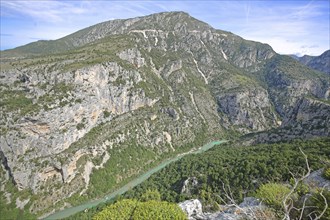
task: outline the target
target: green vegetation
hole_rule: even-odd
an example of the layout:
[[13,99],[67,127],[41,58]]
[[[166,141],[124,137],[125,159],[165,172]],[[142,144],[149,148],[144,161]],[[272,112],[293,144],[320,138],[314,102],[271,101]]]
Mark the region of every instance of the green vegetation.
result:
[[108,118],[111,114],[110,112],[106,111],[103,112],[104,118]]
[[75,85],[69,84],[67,84],[63,82],[59,83],[58,83],[54,85],[50,91],[54,91],[54,93],[58,95],[59,94],[61,94],[63,96],[67,94],[69,92],[73,90],[74,86]]
[[[63,71],[74,71],[81,68],[103,63],[108,62],[114,62],[122,67],[127,70],[136,70],[135,66],[127,61],[120,59],[117,55],[117,53],[122,51],[133,46],[131,37],[126,35],[116,35],[112,36],[106,37],[89,44],[82,46],[75,50],[68,51],[61,54],[63,58],[67,56],[71,59],[76,58],[76,61],[68,63],[61,67]],[[116,42],[115,44],[112,42]]]
[[[322,166],[320,162],[320,157],[326,158],[330,151],[330,138],[316,140],[304,141],[297,140],[291,142],[266,145],[261,145],[246,147],[234,147],[230,144],[218,146],[200,155],[190,155],[183,158],[179,161],[170,165],[155,175],[152,175],[149,179],[126,194],[127,198],[139,198],[146,189],[155,188],[159,190],[163,200],[173,202],[177,202],[192,198],[200,198],[204,204],[211,204],[215,202],[219,204],[227,198],[219,198],[224,192],[223,185],[230,186],[233,193],[234,198],[241,202],[243,197],[249,196],[253,196],[255,191],[262,185],[269,182],[289,182],[291,178],[290,170],[296,173],[303,173],[305,170],[305,163],[304,158],[299,150],[299,146],[308,155],[308,159],[310,164],[313,169],[318,169]],[[183,183],[188,177],[196,177],[199,184],[188,193],[181,194]]]
[[323,177],[327,179],[328,180],[330,180],[330,166],[326,166],[328,167],[325,167],[323,173]]
[[18,208],[16,208],[16,204],[14,203],[6,204],[7,202],[3,193],[4,192],[0,192],[0,210],[1,216],[0,218],[6,220],[15,219],[26,220],[37,219],[35,215],[31,214],[30,212],[26,210],[22,210]]
[[144,202],[140,202],[136,200],[125,199],[120,201],[119,201],[114,204],[107,207],[93,217],[93,220],[109,220],[113,219],[115,220],[119,219],[126,220],[142,220],[149,219],[158,220],[162,220],[169,219],[167,220],[176,219],[178,220],[183,219],[187,219],[185,215],[178,205],[176,204],[165,202],[152,200]]
[[164,220],[170,220],[174,219],[179,220],[187,219],[186,215],[184,213],[177,204],[172,203],[155,201],[151,200],[151,201],[139,203],[141,204],[136,207],[136,209],[133,214],[133,218],[131,219],[139,219],[143,220],[147,219]]
[[274,68],[275,66],[279,71],[286,74],[284,75],[290,79],[304,79],[302,80],[310,79],[314,80],[325,79],[326,76],[320,72],[311,69],[303,65],[298,61],[289,56],[285,55],[275,55],[266,66],[266,71]]
[[[48,105],[56,103],[57,99],[59,102],[59,106],[62,107],[70,102],[65,99],[74,88],[72,84],[59,83],[53,86],[45,95],[41,96],[38,100],[34,99],[34,95],[25,90],[11,90],[8,88],[2,88],[1,93],[2,97],[0,99],[0,106],[4,111],[1,113],[4,114],[17,111],[19,113],[15,117],[16,120],[20,116],[24,116],[38,112],[41,108],[48,109]],[[44,84],[39,87],[45,87],[48,85]]]
[[[201,127],[196,126],[193,133],[189,133],[188,140],[178,140],[175,142],[182,145],[174,146],[175,150],[174,152],[168,144],[164,144],[161,149],[144,145],[136,140],[136,137],[141,135],[141,124],[153,114],[158,114],[155,109],[159,109],[159,105],[155,108],[142,108],[135,111],[133,116],[128,114],[122,117],[116,117],[109,123],[101,124],[93,128],[83,137],[69,147],[63,154],[66,158],[57,158],[61,161],[65,161],[67,157],[71,157],[78,149],[98,144],[103,144],[105,140],[113,140],[119,136],[125,135],[129,133],[125,142],[118,144],[113,144],[112,148],[108,148],[108,153],[111,159],[104,164],[102,169],[94,169],[90,177],[90,184],[88,189],[81,197],[78,193],[65,201],[73,205],[78,205],[91,199],[100,197],[110,193],[122,186],[151,168],[156,166],[163,161],[181,153],[189,151],[192,147],[201,146],[205,144],[210,138],[221,139],[220,134],[216,137],[212,134],[208,133],[206,126],[201,125]],[[152,128],[157,131],[165,129],[174,121],[171,117],[164,114],[156,119],[162,121],[162,127],[158,127]],[[96,165],[100,165],[104,156],[97,156],[99,157],[87,158]],[[169,103],[164,103],[164,107],[168,107]],[[149,138],[155,138],[155,133]],[[134,121],[129,119],[134,116]]]
[[[18,197],[21,201],[23,201],[28,198],[31,193],[27,190],[24,190],[19,192],[12,182],[8,182],[5,186],[6,190],[11,194],[6,194],[2,191],[0,191],[0,212],[1,214],[0,219],[8,220],[15,219],[26,220],[37,219],[36,215],[30,213],[29,210],[31,203],[29,203],[22,209],[16,208],[16,204],[15,202]],[[10,198],[11,203],[6,199]]]
[[151,163],[155,161],[156,154],[150,149],[140,146],[136,145],[132,145],[128,147],[124,147],[120,149],[115,149],[111,150],[110,155],[112,159],[108,161],[105,165],[105,169],[98,170],[91,175],[90,184],[87,194],[89,198],[94,198],[105,193],[109,192],[109,189],[112,189],[120,183],[122,184],[128,182],[131,177],[134,177],[142,171],[141,169],[145,170],[150,168]]
[[85,124],[83,123],[78,123],[76,126],[77,129],[80,130],[84,128],[85,126]]
[[38,109],[38,105],[34,104],[31,98],[26,97],[26,93],[23,91],[19,91],[17,90],[13,91],[7,90],[1,91],[2,96],[0,100],[0,107],[4,109],[6,111],[4,112],[9,112],[18,110],[19,111],[19,115],[25,115],[29,113],[34,112]]
[[152,200],[156,201],[160,201],[161,200],[161,196],[159,192],[157,191],[159,190],[153,190],[147,189],[147,191],[143,194],[142,195],[140,199],[140,200],[144,202]]
[[260,187],[257,191],[255,196],[258,198],[259,198],[265,202],[265,203],[271,207],[273,207],[276,209],[281,209],[283,206],[282,202],[287,194],[290,192],[290,189],[286,186],[282,184],[276,183],[268,183],[260,186]]
[[[218,205],[228,201],[224,194],[224,188],[228,191],[229,186],[237,203],[241,202],[244,197],[257,195],[276,208],[279,213],[282,211],[280,201],[282,197],[289,190],[292,176],[290,172],[299,173],[301,174],[306,172],[305,160],[299,149],[299,146],[304,152],[308,158],[310,166],[314,170],[321,168],[323,163],[319,162],[330,155],[330,138],[317,139],[305,141],[299,140],[273,144],[265,144],[253,146],[234,146],[230,143],[215,147],[208,151],[197,155],[188,155],[176,162],[169,165],[138,186],[127,192],[123,197],[131,199],[148,200],[144,198],[154,197],[158,198],[158,192],[162,201],[174,202],[178,202],[193,198],[197,198],[201,200],[205,209],[204,211],[217,209]],[[299,199],[308,193],[311,193],[307,187],[301,184],[294,194],[294,205],[299,208],[302,205]],[[181,193],[183,182],[190,177],[196,177],[198,182],[197,186],[190,186],[189,192]],[[318,193],[313,193],[313,197],[318,198],[319,205],[315,206],[320,211],[324,206],[324,202]],[[88,217],[100,211],[104,205],[88,210]],[[78,213],[67,219],[84,219],[87,213]],[[311,205],[316,204],[316,199],[307,200]],[[292,216],[296,215],[293,211]],[[157,189],[156,193],[153,189]]]
[[62,107],[68,104],[69,104],[69,100],[67,100],[67,98],[72,90],[74,90],[74,85],[72,84],[67,84],[63,82],[53,85],[51,88],[46,94],[40,97],[39,97],[38,101],[39,105],[44,107],[45,110],[49,110],[48,105],[55,104],[58,99],[59,102],[59,106]]
[[[314,191],[310,191],[303,196],[296,198],[292,198],[294,199],[289,202],[292,202],[293,207],[295,207],[290,213],[290,219],[301,219],[300,217],[301,211],[303,207],[303,202],[305,199],[305,206],[302,219],[312,219],[329,220],[330,213],[330,209],[329,207],[325,210],[324,209],[326,205],[325,203],[325,199],[329,205],[330,197],[330,191],[326,190],[321,191],[319,188],[318,190]],[[325,211],[323,215],[320,219],[315,217],[320,216],[323,211]],[[308,215],[310,216],[305,216]],[[281,218],[283,217],[282,215]]]
[[[104,68],[111,79],[107,82],[111,93],[114,86],[128,85],[128,80],[134,83],[128,94],[144,94],[148,97],[159,101],[143,110],[130,111],[126,114],[103,112],[104,118],[111,118],[111,123],[99,124],[59,155],[55,155],[62,165],[80,149],[92,149],[94,145],[112,144],[102,156],[83,155],[77,163],[76,189],[82,189],[84,182],[80,177],[87,160],[97,166],[101,164],[106,155],[110,155],[110,160],[103,164],[103,169],[93,170],[88,188],[81,197],[78,192],[70,198],[55,204],[53,208],[59,208],[66,202],[74,205],[90,199],[99,197],[113,191],[162,161],[203,144],[218,135],[223,138],[225,133],[232,136],[239,134],[234,131],[222,131],[217,118],[223,119],[224,113],[216,110],[216,98],[223,94],[236,94],[246,90],[267,89],[274,85],[285,91],[291,91],[287,84],[310,80],[315,82],[316,90],[323,90],[328,81],[322,74],[307,68],[287,56],[276,55],[271,59],[264,58],[274,53],[268,45],[245,40],[230,33],[217,31],[220,35],[226,34],[225,38],[214,36],[215,41],[198,38],[193,34],[189,34],[190,30],[198,30],[211,35],[215,30],[208,32],[209,26],[182,14],[174,19],[167,19],[174,15],[169,13],[166,17],[167,22],[145,22],[141,19],[129,28],[121,28],[124,21],[117,21],[116,25],[103,25],[91,27],[55,41],[41,41],[11,50],[2,52],[3,57],[20,56],[0,66],[8,74],[29,72],[34,82],[29,84],[19,76],[13,84],[1,85],[0,107],[4,115],[15,122],[18,118],[41,110],[62,107],[75,103],[87,103],[88,99],[83,95],[94,95],[81,90],[78,99],[75,90],[77,85],[64,82],[65,79],[75,84],[76,75],[99,66],[112,66],[116,68]],[[134,210],[126,211],[130,216],[133,211],[138,218],[146,217],[145,213],[154,213],[149,208],[162,199],[172,202],[177,202],[191,198],[199,198],[210,209],[215,209],[226,199],[223,195],[224,187],[230,187],[234,197],[239,203],[246,196],[258,196],[277,209],[281,208],[280,200],[290,187],[291,171],[302,174],[305,170],[304,159],[297,149],[301,147],[308,156],[313,169],[321,168],[320,157],[327,157],[329,153],[329,138],[305,142],[299,141],[269,145],[261,145],[248,147],[228,145],[219,147],[201,155],[190,155],[164,169],[139,186],[134,188],[125,195],[133,205]],[[12,194],[12,202],[6,206],[4,200],[7,195],[1,194],[1,211],[11,218],[24,218],[23,210],[18,212],[14,207],[15,199],[29,197],[33,192],[21,191],[20,195],[13,185],[9,184],[4,188]],[[129,48],[138,48],[145,60],[146,65],[139,67],[118,57],[118,53]],[[146,39],[140,33],[128,32],[134,27],[167,31],[165,35],[158,33]],[[273,105],[270,113],[275,112],[275,108],[287,99],[287,95],[277,96],[268,90]],[[195,177],[199,183],[181,194],[183,182],[191,177]],[[171,143],[152,145],[163,138],[165,132],[171,133]],[[199,68],[207,75],[209,84],[205,85],[203,78],[198,72],[193,59],[197,59]],[[45,167],[52,164],[42,163],[42,158],[36,158],[31,161],[38,167]],[[187,30],[178,32],[172,28],[182,21]],[[14,123],[0,130],[5,134],[13,127],[18,130],[20,126]],[[297,190],[298,197],[303,195],[310,190],[302,185]],[[304,130],[326,128],[325,124],[319,123],[310,128],[302,126]],[[79,130],[83,130],[88,123],[84,119],[75,126]],[[330,167],[325,167],[323,174],[324,178],[330,179]],[[170,108],[174,109],[180,117],[174,117],[165,111]],[[36,196],[39,203],[48,203],[42,200],[44,191]],[[136,72],[142,77],[138,82],[132,80]],[[110,69],[117,69],[120,73],[113,82],[114,71]],[[42,80],[34,89],[29,90],[35,83],[35,79]],[[28,158],[21,156],[17,162],[27,162]],[[54,188],[66,186],[68,190],[74,188],[67,183]],[[315,203],[322,203],[315,193]],[[154,218],[163,215],[156,210]],[[63,135],[69,128],[60,128]],[[204,121],[196,116],[200,111]],[[20,166],[15,166],[12,170],[24,169]],[[56,134],[51,134],[48,139],[54,139]],[[23,139],[28,136],[22,135],[15,137]],[[236,130],[245,126],[237,124]],[[103,35],[112,35],[98,40]],[[224,50],[229,58],[221,54]],[[115,35],[112,28],[118,29]],[[174,67],[181,67],[173,72]],[[195,97],[189,96],[192,91]],[[95,34],[101,29],[100,35]],[[1,75],[5,80],[7,75]],[[120,205],[121,200],[114,205]],[[248,112],[251,117],[254,113]]]
[[97,220],[116,219],[130,219],[136,207],[138,202],[135,200],[127,200],[129,199],[125,200],[119,201],[118,202],[105,208],[101,212],[94,216],[93,220]]
[[[308,205],[311,207],[309,211],[310,213],[314,211],[315,212],[313,216],[320,215],[323,210],[323,209],[325,206],[325,200],[324,200],[325,198],[329,206],[330,196],[330,191],[325,190],[325,191],[321,192],[324,197],[321,196],[320,192],[316,192],[312,194],[311,201],[310,199],[307,205]],[[320,219],[322,220],[328,220],[330,216],[330,206],[328,207],[325,212],[323,216],[324,217]]]

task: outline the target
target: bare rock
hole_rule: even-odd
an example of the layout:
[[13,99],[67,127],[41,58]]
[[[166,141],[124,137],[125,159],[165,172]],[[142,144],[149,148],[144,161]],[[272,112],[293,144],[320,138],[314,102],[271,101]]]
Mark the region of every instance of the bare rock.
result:
[[330,181],[324,178],[323,179],[322,172],[323,174],[323,169],[321,169],[316,171],[315,171],[310,174],[304,181],[304,183],[312,187],[324,188],[328,190],[330,190]]
[[193,200],[188,200],[181,203],[179,203],[180,208],[187,214],[188,218],[189,219],[193,220],[194,219],[199,219],[203,214],[202,210],[202,206],[201,202],[197,199],[191,199]]

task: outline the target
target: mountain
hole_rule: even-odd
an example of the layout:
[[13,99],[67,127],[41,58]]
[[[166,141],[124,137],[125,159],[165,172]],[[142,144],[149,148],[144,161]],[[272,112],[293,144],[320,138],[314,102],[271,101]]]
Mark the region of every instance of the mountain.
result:
[[313,56],[305,55],[302,57],[297,57],[297,61],[298,60],[305,65],[306,65],[311,68],[319,71],[324,72],[330,75],[330,50],[327,50],[319,56]]
[[2,96],[0,100],[1,118],[0,156],[2,164],[1,181],[5,186],[2,195],[13,206],[22,207],[38,216],[103,195],[126,183],[134,177],[165,159],[188,151],[213,140],[234,139],[245,134],[293,127],[302,122],[314,124],[302,135],[293,128],[289,138],[329,136],[329,93],[330,83],[326,74],[312,70],[290,57],[276,54],[269,45],[246,40],[232,33],[215,29],[183,12],[168,12],[130,19],[109,21],[95,25],[54,41],[39,41],[1,53],[0,87]]
[[[206,30],[212,28],[207,24],[199,21],[182,12],[174,12],[172,13],[164,13],[156,14],[145,17],[140,17],[129,19],[115,20],[101,23],[76,32],[60,39],[47,41],[43,40],[25,45],[11,50],[4,51],[1,57],[14,57],[15,55],[23,57],[34,55],[46,54],[50,54],[62,52],[77,48],[106,37],[114,35],[118,35],[131,33],[138,33],[134,30],[147,30],[152,32],[153,30],[174,31],[178,31],[181,27],[183,31],[187,31],[186,28],[193,30],[197,29],[202,30]],[[186,22],[182,27],[175,22]]]

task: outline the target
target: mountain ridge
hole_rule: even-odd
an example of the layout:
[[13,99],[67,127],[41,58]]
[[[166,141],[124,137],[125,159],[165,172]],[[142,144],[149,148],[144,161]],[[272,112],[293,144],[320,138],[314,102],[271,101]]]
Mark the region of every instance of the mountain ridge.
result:
[[[140,21],[145,22],[151,19],[155,18],[155,13],[150,15],[125,19],[118,19],[106,21],[88,27],[58,39],[54,40],[42,40],[35,42],[30,43],[13,49],[3,51],[5,54],[2,56],[7,56],[6,52],[22,53],[33,54],[38,55],[46,53],[55,53],[62,52],[79,47],[103,38],[109,36],[117,34],[123,34],[126,30],[127,26],[130,26],[135,23]],[[165,17],[173,15],[176,16],[175,19],[180,18],[186,18],[195,19],[185,12],[180,11],[176,12],[169,12],[157,13],[156,15]],[[201,24],[205,25],[211,28],[209,25],[201,21],[194,19]],[[44,51],[50,48],[51,52]],[[84,39],[81,43],[79,39]],[[95,36],[94,33],[95,33],[100,36]],[[54,49],[59,46],[59,49]],[[47,48],[40,48],[45,47]]]
[[330,50],[327,50],[320,55],[318,56],[312,56],[306,55],[297,58],[299,62],[300,62],[309,67],[316,70],[327,73],[329,76],[330,74]]

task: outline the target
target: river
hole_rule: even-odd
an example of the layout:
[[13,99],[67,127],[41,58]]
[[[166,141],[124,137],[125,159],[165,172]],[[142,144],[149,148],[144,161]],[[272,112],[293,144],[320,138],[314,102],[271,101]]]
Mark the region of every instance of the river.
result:
[[153,174],[167,166],[169,164],[176,161],[189,154],[196,154],[204,152],[210,149],[216,145],[226,142],[227,141],[224,140],[220,141],[214,141],[204,145],[196,150],[191,151],[178,155],[175,157],[171,159],[166,160],[157,166],[151,169],[145,173],[133,180],[128,183],[122,187],[107,195],[100,199],[90,201],[78,206],[67,208],[54,213],[43,219],[45,220],[49,220],[60,219],[68,217],[71,215],[75,214],[86,209],[94,207],[103,202],[105,202],[114,198],[119,195],[123,194],[130,189],[138,185],[147,179]]

